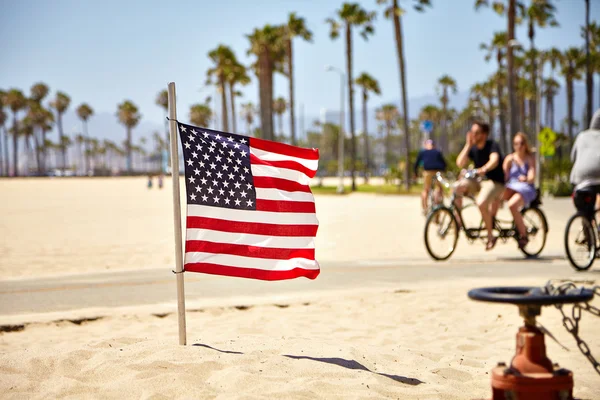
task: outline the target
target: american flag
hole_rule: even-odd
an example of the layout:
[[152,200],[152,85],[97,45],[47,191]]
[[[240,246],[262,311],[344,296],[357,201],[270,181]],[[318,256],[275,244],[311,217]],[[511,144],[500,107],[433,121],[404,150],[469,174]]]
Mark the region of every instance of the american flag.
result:
[[267,280],[285,280],[303,276],[312,279],[319,275],[319,265],[315,258],[315,238],[318,227],[314,199],[308,183],[316,173],[318,164],[318,150],[301,148],[279,143],[196,127],[178,123],[184,158],[187,201],[187,216],[184,271]]

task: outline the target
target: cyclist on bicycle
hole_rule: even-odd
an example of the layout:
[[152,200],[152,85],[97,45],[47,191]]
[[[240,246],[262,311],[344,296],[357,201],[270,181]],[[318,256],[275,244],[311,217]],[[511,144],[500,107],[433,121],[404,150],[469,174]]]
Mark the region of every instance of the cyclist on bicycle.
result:
[[[423,164],[423,190],[421,195],[423,214],[426,214],[427,210],[427,200],[432,184],[433,178],[437,172],[441,172],[446,170],[446,162],[440,150],[436,149],[433,140],[429,139],[425,141],[424,149],[419,152],[414,167],[414,175],[417,176],[418,170],[421,163]],[[434,191],[436,204],[441,202],[441,188],[439,184],[436,184]]]
[[526,246],[528,242],[527,233],[523,218],[520,211],[524,206],[528,205],[535,200],[537,194],[534,184],[536,173],[535,158],[530,148],[526,135],[520,131],[514,136],[513,143],[514,152],[506,156],[502,166],[507,180],[506,189],[501,199],[507,201],[518,233],[518,245],[521,249]]
[[575,190],[585,189],[596,193],[596,209],[600,208],[600,108],[594,114],[591,120],[589,129],[585,130],[578,134],[572,148],[571,155],[571,160],[573,164],[570,176],[571,183],[575,186]]
[[504,190],[505,179],[502,164],[503,158],[498,143],[489,138],[489,126],[486,122],[473,122],[471,129],[466,136],[466,144],[458,156],[456,162],[458,167],[464,168],[469,160],[473,161],[478,176],[488,178],[479,184],[468,178],[463,178],[457,183],[456,190],[457,197],[456,202],[458,208],[462,207],[462,200],[460,195],[468,194],[473,195],[479,192],[476,201],[486,228],[487,234],[486,250],[491,250],[495,245],[497,238],[493,234],[493,218],[497,209],[499,200]]

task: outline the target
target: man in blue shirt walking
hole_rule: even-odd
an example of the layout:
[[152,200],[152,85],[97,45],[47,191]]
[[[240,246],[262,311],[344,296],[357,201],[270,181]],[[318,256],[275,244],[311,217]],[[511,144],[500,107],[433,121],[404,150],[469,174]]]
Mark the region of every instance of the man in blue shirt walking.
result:
[[[420,151],[417,157],[414,168],[415,177],[417,176],[418,170],[421,163],[423,164],[423,190],[421,194],[422,206],[424,215],[427,211],[427,200],[432,184],[433,178],[437,172],[442,172],[446,170],[446,162],[441,152],[435,148],[434,141],[429,139],[425,141],[424,149]],[[441,202],[441,187],[436,184],[435,193],[435,202],[437,203]]]

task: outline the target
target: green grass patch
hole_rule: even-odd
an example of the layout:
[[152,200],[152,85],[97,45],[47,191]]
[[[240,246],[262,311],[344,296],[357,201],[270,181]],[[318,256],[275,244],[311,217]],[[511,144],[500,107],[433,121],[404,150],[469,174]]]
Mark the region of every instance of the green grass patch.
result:
[[[422,190],[422,185],[412,185],[408,191],[402,186],[388,184],[383,185],[358,185],[356,192],[361,193],[387,194],[392,195],[419,195]],[[337,186],[312,186],[311,189],[314,194],[327,195],[337,195]],[[344,186],[344,194],[348,194],[351,193],[351,186]]]

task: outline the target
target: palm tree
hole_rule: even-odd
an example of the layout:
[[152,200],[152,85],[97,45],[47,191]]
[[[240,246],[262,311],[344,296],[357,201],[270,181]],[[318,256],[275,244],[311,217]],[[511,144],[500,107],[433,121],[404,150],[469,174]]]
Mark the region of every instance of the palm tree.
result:
[[394,161],[391,146],[392,132],[400,116],[397,106],[393,104],[385,104],[379,108],[376,112],[376,119],[383,122],[385,125],[386,130],[385,145],[385,159],[388,169]]
[[26,107],[27,103],[26,98],[20,90],[16,89],[11,89],[5,94],[4,99],[4,104],[10,108],[13,114],[13,125],[12,129],[13,141],[13,175],[18,177],[18,135],[19,129],[17,117],[18,112],[22,110]]
[[289,88],[290,123],[291,143],[292,145],[296,145],[295,112],[294,84],[293,63],[293,39],[298,36],[308,42],[312,42],[312,32],[307,29],[304,18],[296,16],[296,13],[290,13],[287,24],[284,27],[284,35],[286,59]]
[[[57,124],[59,132],[59,147],[62,142],[63,133],[62,120],[62,116],[68,108],[70,104],[70,97],[66,94],[61,91],[57,92],[54,100],[50,102],[51,107],[55,109],[57,113]],[[66,168],[67,161],[66,158],[66,149],[61,149],[62,155],[62,168]]]
[[[410,163],[409,156],[410,152],[409,137],[408,132],[410,131],[409,124],[408,96],[406,86],[405,60],[404,55],[404,41],[401,21],[401,17],[405,10],[400,7],[398,0],[391,0],[391,6],[386,8],[384,13],[385,17],[393,20],[395,40],[399,69],[401,90],[402,96],[403,113],[406,118],[404,118],[405,143],[407,160],[407,167]],[[414,9],[419,12],[423,12],[427,6],[431,6],[430,0],[415,0]],[[410,173],[409,168],[405,168],[405,188],[408,190],[410,186]],[[389,0],[376,0],[380,4],[387,4]]]
[[573,116],[574,94],[573,86],[574,81],[582,79],[581,72],[584,61],[583,58],[583,54],[580,48],[572,47],[564,51],[561,63],[561,74],[565,77],[567,97],[567,131],[571,140],[573,140]]
[[283,41],[285,30],[282,26],[267,25],[260,29],[256,28],[253,33],[247,36],[250,42],[249,54],[253,54],[257,57],[257,61],[254,65],[254,69],[259,79],[259,89],[260,111],[261,127],[262,137],[268,140],[274,140],[273,117],[273,72],[280,67],[285,55],[284,41]]
[[545,125],[550,127],[554,131],[554,122],[555,116],[554,103],[554,99],[558,92],[560,85],[555,79],[551,78],[546,78],[543,82],[543,86],[542,95],[546,100],[546,104]]
[[254,119],[254,117],[256,113],[256,108],[253,103],[249,102],[248,103],[242,104],[242,118],[245,120],[246,124],[247,135],[250,136],[251,134],[251,129]]
[[[593,69],[596,73],[600,75],[600,25],[595,21],[589,24],[589,29],[591,52],[592,59]],[[598,100],[600,104],[600,92]],[[598,87],[600,88],[600,84]],[[592,83],[593,85],[593,78]]]
[[212,111],[207,104],[195,104],[190,107],[190,121],[195,125],[201,127],[207,127],[209,124],[212,117]]
[[127,157],[127,169],[128,173],[132,173],[132,140],[132,129],[139,123],[141,116],[136,105],[132,102],[126,99],[124,102],[118,105],[117,115],[119,122],[126,127],[127,135],[125,146]]
[[495,96],[494,92],[496,85],[493,75],[489,79],[481,84],[481,93],[482,97],[486,99],[487,103],[487,118],[490,128],[490,132],[494,132],[495,118],[495,114],[497,110],[494,104],[494,100]]
[[504,88],[506,80],[506,76],[503,62],[506,53],[507,39],[506,32],[496,32],[490,44],[480,44],[480,49],[488,51],[484,60],[489,61],[494,55],[499,68],[494,76],[493,74],[492,80],[495,84],[496,90],[496,96],[498,99],[498,116],[500,125],[501,149],[506,152],[510,147],[509,140],[512,140],[507,133],[505,106],[503,99],[504,97]]
[[29,115],[25,115],[25,117],[21,119],[18,130],[15,135],[22,137],[24,141],[26,175],[29,175],[31,168],[30,161],[31,163],[31,144],[30,140],[34,135],[34,125],[32,120]]
[[31,100],[28,112],[28,116],[31,121],[33,128],[38,128],[41,133],[40,138],[33,134],[35,146],[36,158],[39,173],[44,173],[46,169],[46,154],[44,146],[47,131],[50,130],[54,121],[54,117],[51,111],[45,108],[34,100]]
[[437,91],[440,96],[440,100],[442,105],[442,134],[441,147],[445,153],[448,151],[448,139],[447,124],[448,118],[447,107],[449,100],[449,90],[454,94],[458,93],[457,92],[457,87],[456,82],[453,78],[448,75],[444,75],[438,79]]
[[222,98],[221,105],[222,126],[224,131],[229,131],[228,120],[227,93],[227,78],[230,73],[234,65],[238,64],[235,55],[229,46],[219,45],[217,48],[209,52],[208,55],[211,60],[215,65],[207,71],[208,82],[211,82],[211,78],[214,77],[221,93]]
[[88,127],[87,123],[89,119],[94,113],[93,109],[86,103],[82,103],[76,110],[78,116],[82,121],[84,137],[86,138],[85,145],[85,152],[86,156],[85,159],[85,163],[86,173],[89,173],[91,167],[90,162],[87,151],[88,149],[89,140]]
[[247,73],[247,69],[241,64],[236,62],[235,64],[231,66],[229,73],[227,75],[227,81],[229,88],[229,93],[231,108],[232,130],[233,133],[237,133],[237,118],[235,104],[235,97],[240,93],[235,91],[235,85],[240,84],[244,86],[248,85],[251,81]]
[[365,156],[364,169],[365,183],[368,183],[368,172],[371,168],[371,164],[369,142],[369,135],[367,125],[368,116],[367,113],[367,105],[369,93],[373,93],[377,95],[381,95],[381,92],[378,81],[370,75],[364,72],[356,78],[356,83],[362,90],[363,108],[362,106],[363,128],[365,151]]
[[356,190],[355,174],[356,170],[357,152],[354,117],[354,101],[353,97],[354,91],[353,87],[354,83],[352,72],[353,53],[352,52],[352,28],[357,27],[362,28],[360,34],[366,41],[369,35],[374,35],[374,30],[373,23],[376,13],[367,11],[360,7],[359,3],[344,3],[340,9],[336,11],[337,15],[337,19],[328,18],[326,22],[330,24],[330,37],[334,39],[338,38],[340,34],[340,30],[343,26],[345,32],[346,50],[346,74],[349,92],[349,105],[351,144],[351,163],[352,191]]
[[280,133],[279,133],[282,141],[285,141],[284,137],[285,137],[283,130],[283,114],[287,111],[287,107],[288,105],[286,101],[283,97],[278,97],[274,102],[273,107],[273,111],[275,115],[277,115],[279,122],[279,127]]
[[586,21],[584,31],[586,60],[585,59],[586,69],[586,119],[585,117],[586,123],[591,119],[593,111],[593,72],[592,63],[591,46],[590,41],[591,41],[590,18],[590,4],[589,0],[585,0],[586,12]]
[[[73,143],[72,139],[68,136],[65,135],[60,138],[60,140],[59,147],[63,153],[67,151],[69,147],[71,147]],[[64,168],[67,168],[66,164],[65,166],[64,164]],[[63,159],[64,161],[64,156]]]
[[[168,113],[168,90],[164,89],[159,92],[155,101],[157,105],[163,109],[166,118]],[[165,118],[164,124],[165,128],[165,137],[166,143],[170,143],[168,120]],[[163,157],[163,153],[161,150],[160,157],[161,169],[164,162]],[[167,165],[170,166],[170,155],[167,151],[166,159],[167,157]]]
[[2,103],[2,98],[4,94],[0,92],[0,175],[4,176],[8,176],[8,155],[6,147],[7,145],[5,124],[7,120],[7,115],[3,108]]
[[[514,44],[515,36],[515,24],[522,19],[525,10],[522,2],[515,0],[491,0],[491,5],[494,11],[500,15],[507,14],[507,47],[506,45],[508,91],[509,101],[510,125],[511,131],[516,131],[519,125],[518,108],[516,94],[516,75],[514,69],[514,59],[512,42]],[[475,6],[476,10],[484,6],[490,6],[490,0],[475,0]]]
[[[535,37],[535,26],[542,28],[547,26],[554,27],[559,25],[554,16],[556,10],[551,0],[533,0],[525,12],[528,22],[528,35],[530,42],[530,47],[531,81],[533,85],[532,89],[537,95],[537,76],[538,72],[537,59],[540,55],[535,49],[534,39]],[[537,119],[537,96],[535,96],[530,103],[530,131],[534,133]]]
[[86,144],[86,137],[81,134],[77,134],[75,137],[75,142],[77,146],[77,156],[78,160],[77,163],[79,167],[78,170],[81,170],[81,165],[84,165],[82,169],[87,169],[87,164],[85,160],[87,159],[84,152],[84,149],[83,149]]

